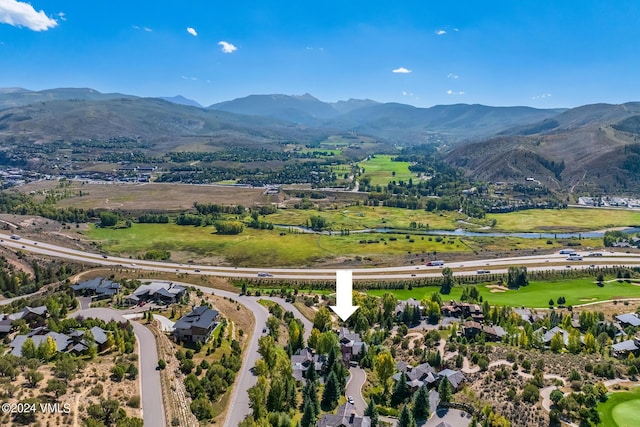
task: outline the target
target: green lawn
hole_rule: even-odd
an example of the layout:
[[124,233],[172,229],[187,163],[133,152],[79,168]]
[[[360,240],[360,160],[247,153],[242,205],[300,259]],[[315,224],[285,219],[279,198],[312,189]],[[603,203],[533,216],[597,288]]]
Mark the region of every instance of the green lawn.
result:
[[640,388],[632,392],[619,392],[610,394],[606,402],[598,404],[598,410],[601,420],[600,425],[604,427],[637,427],[640,423]]
[[[518,290],[510,290],[502,292],[491,292],[488,284],[477,285],[480,295],[492,305],[498,305],[521,306],[537,308],[548,307],[549,298],[555,301],[561,296],[565,297],[567,305],[575,305],[607,300],[640,297],[640,287],[626,283],[611,282],[605,283],[603,287],[598,287],[591,278],[583,278],[581,279],[553,280],[544,282],[534,281]],[[438,291],[439,287],[424,287],[411,290],[372,290],[367,292],[372,295],[381,296],[390,291],[399,299],[406,299],[410,298],[419,299],[430,296],[433,292]],[[463,291],[463,286],[456,286],[452,290],[450,295],[442,295],[443,300],[453,299],[459,300]]]
[[364,168],[365,172],[364,177],[368,177],[371,178],[371,184],[376,185],[386,185],[393,180],[397,181],[402,180],[407,181],[411,178],[416,178],[417,174],[411,172],[408,168],[410,164],[409,162],[397,162],[393,161],[394,156],[386,155],[377,155],[373,158],[359,163],[360,168]]
[[640,225],[640,212],[635,211],[608,209],[569,208],[560,210],[549,209],[543,210],[525,210],[502,214],[486,214],[487,219],[496,219],[495,230],[507,232],[575,232],[597,230],[611,227]]

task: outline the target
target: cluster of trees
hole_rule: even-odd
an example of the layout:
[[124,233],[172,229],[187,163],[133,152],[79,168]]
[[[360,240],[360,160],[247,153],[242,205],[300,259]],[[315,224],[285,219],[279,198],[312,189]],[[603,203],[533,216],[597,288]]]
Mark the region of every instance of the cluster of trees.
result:
[[335,185],[336,176],[329,166],[331,162],[319,159],[314,161],[304,162],[290,162],[285,164],[280,168],[257,168],[251,169],[236,167],[219,167],[198,165],[194,166],[180,166],[172,167],[170,171],[159,176],[157,182],[180,182],[198,184],[210,183],[225,180],[235,180],[240,184],[246,184],[256,186],[279,184],[310,183],[314,186],[322,187]]
[[[190,350],[185,351],[180,350],[175,354],[180,363],[180,369],[186,376],[184,382],[186,389],[192,400],[190,407],[192,412],[200,421],[213,419],[214,414],[211,402],[217,402],[232,385],[242,363],[240,342],[231,338],[229,352],[225,351],[219,361],[210,363],[205,359],[196,367],[193,361],[194,352]],[[222,330],[219,336],[223,335]]]
[[329,223],[326,218],[323,217],[318,215],[314,215],[307,220],[307,226],[312,229],[316,231],[320,231],[328,227]]
[[508,268],[507,279],[507,287],[511,289],[517,289],[523,286],[527,286],[529,283],[527,269],[526,267],[515,266],[511,266]]
[[123,427],[143,427],[143,420],[136,417],[127,417],[126,412],[123,407],[121,409],[118,399],[106,399],[102,398],[99,403],[90,404],[87,409],[88,418],[84,420],[86,426],[89,427],[112,426]]
[[13,191],[3,191],[0,195],[0,212],[22,215],[35,215],[62,222],[75,223],[79,223],[86,222],[97,217],[96,212],[92,209],[86,210],[79,208],[70,207],[60,208],[56,207],[53,201],[48,201],[44,203],[38,202],[33,196]]
[[[560,390],[555,390],[551,392],[550,398],[553,403],[550,413],[550,420],[553,425],[560,425],[560,419],[569,419],[581,425],[599,425],[601,421],[597,409],[597,403],[607,401],[607,388],[600,382],[594,384],[584,383],[578,392],[572,392],[565,396]],[[572,381],[582,381],[578,374],[578,379]]]
[[140,215],[137,219],[138,223],[158,223],[165,224],[169,223],[169,216],[165,214],[158,214],[146,213],[142,215]]
[[230,235],[236,235],[242,233],[244,230],[244,224],[239,221],[216,221],[214,224],[217,234]]

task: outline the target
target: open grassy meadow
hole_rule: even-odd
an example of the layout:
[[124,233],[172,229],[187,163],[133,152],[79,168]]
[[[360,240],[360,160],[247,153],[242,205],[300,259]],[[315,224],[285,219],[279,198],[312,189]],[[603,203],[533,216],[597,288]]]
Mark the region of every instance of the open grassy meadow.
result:
[[393,161],[394,156],[386,155],[376,155],[376,156],[368,160],[359,163],[360,168],[364,168],[365,170],[364,177],[368,177],[371,178],[371,184],[376,185],[386,185],[393,180],[399,181],[400,180],[408,181],[409,178],[415,178],[417,175],[408,170],[410,163],[408,162],[397,162]]
[[[507,290],[501,291],[490,284],[477,285],[480,295],[492,305],[522,306],[536,308],[543,308],[548,307],[549,298],[555,301],[561,296],[565,297],[566,301],[565,305],[576,305],[613,299],[640,298],[640,287],[624,282],[620,283],[616,282],[605,283],[603,287],[597,286],[594,280],[589,278],[543,281],[532,281],[529,285],[518,290]],[[419,299],[430,296],[434,292],[438,291],[439,287],[425,287],[420,288],[397,290],[371,290],[367,292],[372,295],[381,296],[390,291],[399,299],[406,299],[410,298]],[[457,286],[452,289],[451,294],[442,296],[443,300],[453,299],[458,301],[462,294],[463,286]]]
[[634,427],[639,425],[640,403],[640,389],[636,388],[633,392],[618,392],[609,394],[606,402],[598,403],[598,411],[601,421],[600,426],[607,427]]
[[439,242],[434,238],[415,236],[408,240],[405,235],[394,235],[378,233],[352,234],[348,236],[286,233],[281,236],[282,229],[268,230],[245,229],[240,235],[217,235],[213,227],[180,226],[173,224],[134,224],[130,228],[116,229],[92,228],[86,232],[87,237],[100,243],[103,250],[113,254],[138,256],[151,249],[156,249],[191,253],[197,256],[222,257],[228,262],[240,266],[306,266],[322,260],[330,260],[345,256],[359,256],[379,261],[390,255],[401,255],[409,252],[416,253],[450,252],[467,253],[472,251],[464,240],[456,238],[446,239]]
[[496,219],[494,230],[504,232],[575,232],[599,230],[612,227],[629,226],[640,226],[640,211],[613,209],[568,208],[560,210],[551,209],[543,210],[525,210],[501,214],[487,214],[487,219]]
[[408,229],[412,221],[423,226],[422,231],[426,231],[426,228],[444,230],[454,230],[461,225],[456,221],[465,217],[455,212],[434,213],[421,210],[412,210],[388,207],[350,206],[341,209],[317,211],[313,210],[281,209],[276,213],[266,216],[267,220],[275,224],[283,224],[304,226],[309,218],[317,215],[326,218],[332,230],[356,230],[380,228]]

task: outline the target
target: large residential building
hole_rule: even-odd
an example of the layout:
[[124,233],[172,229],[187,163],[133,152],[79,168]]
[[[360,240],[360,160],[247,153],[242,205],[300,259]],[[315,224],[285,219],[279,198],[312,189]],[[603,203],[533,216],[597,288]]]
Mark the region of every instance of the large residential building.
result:
[[182,286],[167,282],[151,282],[143,284],[134,291],[134,293],[126,297],[125,301],[132,305],[136,305],[142,301],[148,301],[153,300],[159,303],[168,304],[177,302],[184,294],[187,289]]
[[[29,332],[28,334],[16,336],[10,344],[12,354],[19,357],[22,356],[22,347],[27,339],[31,339],[37,348],[41,343],[46,342],[50,336],[55,343],[57,352],[77,353],[79,354],[85,352],[89,348],[87,340],[85,338],[86,330],[73,330],[68,334],[59,333],[51,331],[44,327],[39,327]],[[96,326],[90,329],[93,343],[95,343],[100,351],[105,350],[108,339],[108,331]]]
[[314,354],[313,350],[309,348],[306,348],[299,351],[298,354],[290,356],[293,370],[293,375],[295,379],[304,383],[306,381],[305,374],[312,363],[317,374],[320,374],[328,358],[324,355],[320,355]]
[[39,325],[44,325],[48,312],[46,306],[32,307],[26,306],[21,311],[6,315],[4,314],[0,314],[0,334],[7,334],[14,329],[14,322],[20,320],[25,320],[27,323]]
[[371,427],[371,420],[369,416],[360,416],[356,413],[356,409],[354,405],[349,403],[344,404],[339,406],[335,414],[326,414],[321,417],[317,424],[317,427]]
[[353,359],[356,359],[362,350],[363,349],[366,351],[367,348],[366,343],[363,342],[359,334],[350,332],[347,328],[341,328],[339,334],[339,340],[341,352],[343,360],[347,363]]
[[120,284],[104,278],[96,278],[71,286],[71,288],[76,292],[85,295],[94,295],[96,299],[104,299],[109,298],[119,293],[121,288]]
[[182,341],[193,342],[199,341],[206,342],[210,337],[217,324],[216,321],[219,315],[218,311],[213,310],[206,306],[200,306],[184,316],[177,321],[174,326],[174,333],[177,339]]

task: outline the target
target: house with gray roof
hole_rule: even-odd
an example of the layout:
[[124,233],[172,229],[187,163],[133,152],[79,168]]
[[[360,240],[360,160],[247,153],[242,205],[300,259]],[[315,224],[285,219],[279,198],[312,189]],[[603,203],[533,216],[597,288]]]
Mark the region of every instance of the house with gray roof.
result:
[[[45,327],[38,327],[26,334],[16,336],[10,344],[11,354],[19,357],[22,356],[22,347],[26,340],[30,338],[34,343],[36,348],[42,343],[47,341],[48,337],[52,338],[56,344],[57,352],[69,352],[82,353],[89,348],[88,344],[84,338],[86,330],[73,330],[66,334],[50,331]],[[107,342],[107,331],[97,326],[90,329],[93,336],[93,341],[97,344],[100,351],[105,350],[105,345]]]
[[138,287],[135,292],[124,299],[129,303],[135,305],[142,301],[147,301],[154,300],[161,303],[168,304],[177,302],[182,297],[186,291],[185,287],[168,282],[152,282],[148,283],[145,283]]
[[616,319],[620,324],[623,328],[630,326],[640,326],[640,317],[635,313],[626,313],[619,315],[615,316]]
[[119,283],[103,278],[96,278],[71,286],[71,288],[78,293],[84,295],[93,295],[95,299],[104,299],[109,298],[119,293],[121,289],[121,285]]
[[206,306],[201,306],[195,308],[189,313],[180,318],[174,325],[174,333],[177,339],[182,341],[193,342],[200,341],[205,342],[210,338],[211,334],[217,325],[216,321],[219,315],[218,311],[213,310]]
[[14,313],[8,315],[7,318],[13,321],[23,319],[27,322],[33,320],[46,318],[48,311],[46,306],[33,307],[25,306],[21,311]]
[[461,371],[456,371],[449,369],[444,369],[438,373],[438,377],[442,380],[448,380],[454,390],[458,390],[466,379]]
[[359,416],[356,411],[355,405],[346,403],[338,407],[335,414],[324,414],[317,423],[317,427],[371,427],[371,420],[369,416]]
[[293,376],[297,381],[306,382],[305,375],[310,365],[314,365],[314,369],[319,375],[322,371],[327,361],[327,357],[324,355],[320,355],[314,354],[313,350],[309,348],[304,348],[306,349],[299,350],[297,354],[291,356],[291,361],[293,369]]
[[640,337],[636,336],[635,338],[628,340],[623,341],[612,345],[612,352],[613,356],[618,357],[627,357],[630,353],[636,356],[640,355]]
[[422,310],[423,308],[420,303],[421,302],[412,298],[410,298],[406,300],[399,300],[394,310],[396,316],[401,316],[404,311],[406,307],[411,307],[414,309],[418,308],[416,309]]
[[569,339],[569,333],[563,329],[557,326],[549,330],[545,326],[533,332],[533,334],[538,336],[544,344],[544,345],[548,346],[556,333],[560,333],[562,335],[564,344],[565,346],[568,345]]
[[435,383],[438,379],[435,369],[428,363],[424,363],[414,367],[409,365],[404,362],[398,362],[395,367],[401,371],[391,376],[395,381],[399,381],[402,374],[406,375],[408,384],[412,384],[417,388],[423,385],[429,385]]
[[366,351],[367,348],[366,343],[363,342],[359,334],[351,332],[346,328],[342,327],[339,332],[339,340],[342,357],[344,362],[347,363],[353,359],[357,359],[359,354],[362,350]]

